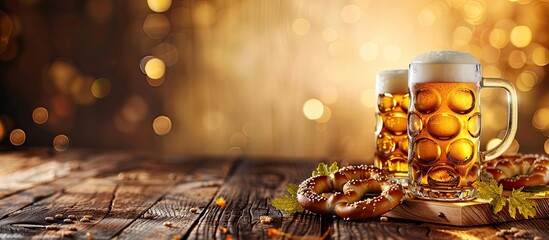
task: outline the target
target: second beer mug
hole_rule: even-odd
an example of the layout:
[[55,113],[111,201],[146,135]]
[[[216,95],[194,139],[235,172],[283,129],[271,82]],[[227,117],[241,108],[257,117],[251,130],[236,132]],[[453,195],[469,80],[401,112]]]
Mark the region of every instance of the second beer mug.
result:
[[[411,97],[411,101],[408,119],[408,135],[410,140],[409,161],[409,184],[410,190],[415,197],[426,199],[448,201],[461,201],[474,199],[476,195],[476,191],[472,185],[479,178],[481,161],[495,158],[503,153],[509,147],[515,136],[517,121],[517,97],[513,86],[507,80],[481,77],[481,69],[478,60],[470,54],[452,51],[429,52],[417,57],[410,63],[409,76],[409,86]],[[508,129],[504,138],[498,146],[485,152],[479,152],[479,138],[481,131],[481,113],[479,103],[479,90],[484,87],[491,87],[502,88],[506,90],[509,104]]]
[[408,70],[386,70],[377,74],[376,79],[376,85],[377,105],[375,119],[375,141],[376,147],[374,165],[384,171],[390,178],[398,181],[407,186],[408,172],[407,156],[408,152],[408,137],[406,133],[407,125],[407,114],[409,105],[408,82]]

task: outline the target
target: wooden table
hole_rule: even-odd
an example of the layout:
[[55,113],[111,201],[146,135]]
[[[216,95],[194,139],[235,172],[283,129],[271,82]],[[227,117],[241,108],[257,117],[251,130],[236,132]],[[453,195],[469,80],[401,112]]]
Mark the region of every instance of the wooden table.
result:
[[[297,183],[308,177],[319,161],[328,159],[278,159],[235,157],[186,157],[162,156],[148,153],[102,152],[81,150],[58,153],[43,149],[14,152],[0,152],[0,239],[54,238],[135,239],[257,239],[270,238],[267,234],[269,227],[297,236],[320,236],[329,231],[329,238],[338,239],[500,239],[494,235],[498,230],[514,227],[527,230],[531,240],[535,235],[549,240],[549,219],[541,219],[518,221],[486,226],[468,227],[456,227],[389,218],[389,222],[381,222],[377,219],[351,222],[329,216],[323,216],[305,211],[297,214],[284,214],[268,204],[269,200],[285,193],[285,187],[289,182]],[[274,220],[269,224],[260,224],[259,216],[271,216]],[[220,196],[226,200],[226,205],[222,207],[214,203]],[[62,218],[49,222],[44,219],[62,214]],[[69,215],[76,215],[76,221],[63,222]],[[84,215],[92,215],[89,222],[80,221]]]

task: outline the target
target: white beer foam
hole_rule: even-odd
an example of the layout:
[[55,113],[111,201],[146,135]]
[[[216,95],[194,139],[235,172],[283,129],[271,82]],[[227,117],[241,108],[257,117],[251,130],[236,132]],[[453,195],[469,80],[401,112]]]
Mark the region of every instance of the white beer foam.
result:
[[410,65],[409,84],[416,82],[478,82],[481,80],[480,67],[480,63],[472,54],[455,51],[432,51],[416,56],[412,61]]
[[437,63],[444,64],[442,63],[455,64],[480,64],[480,62],[472,55],[468,53],[455,51],[433,51],[429,52],[416,56],[412,61],[412,63]]
[[376,77],[376,93],[408,93],[408,70],[404,69],[397,69],[395,70],[386,70],[378,73]]

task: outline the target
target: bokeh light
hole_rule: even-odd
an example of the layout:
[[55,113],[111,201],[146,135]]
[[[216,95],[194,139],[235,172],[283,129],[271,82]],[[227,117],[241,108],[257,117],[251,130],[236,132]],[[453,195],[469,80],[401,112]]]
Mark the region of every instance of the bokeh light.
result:
[[299,19],[294,20],[292,25],[292,29],[295,34],[299,36],[303,36],[308,34],[310,30],[310,23],[307,19],[301,18],[297,18]]
[[152,10],[152,11],[162,13],[160,12],[165,12],[171,7],[172,1],[173,0],[147,0],[148,7]]
[[508,43],[509,42],[508,33],[505,29],[496,29],[498,28],[491,30],[489,37],[489,41],[492,46],[499,49],[504,48]]
[[532,62],[538,66],[544,66],[548,64],[549,62],[549,50],[546,48],[542,46],[540,46],[535,48],[532,54]]
[[349,4],[349,5],[344,6],[341,11],[341,18],[344,22],[349,23],[356,23],[360,20],[362,13],[362,12],[358,6],[353,4]]
[[337,31],[333,28],[325,28],[322,33],[322,37],[324,41],[329,42],[335,42],[333,41],[337,40],[338,35]]
[[164,77],[165,71],[165,65],[163,61],[157,58],[150,58],[145,64],[144,69],[147,76],[152,79],[159,79],[163,77]]
[[111,90],[111,85],[109,80],[104,78],[95,79],[92,85],[91,91],[94,97],[99,98],[104,98],[109,95],[109,94]]
[[48,119],[49,114],[48,113],[47,109],[43,107],[39,107],[33,110],[32,117],[33,121],[37,124],[41,124],[45,123]]
[[19,146],[25,143],[26,139],[26,133],[21,129],[16,129],[10,132],[10,142],[15,146]]
[[532,121],[533,126],[539,130],[545,130],[549,128],[549,108],[539,108],[534,114]]
[[70,144],[70,140],[69,139],[66,135],[62,134],[60,134],[56,136],[55,137],[53,140],[53,146],[56,151],[61,152],[68,150]]
[[310,119],[311,120],[316,120],[322,117],[322,116],[324,112],[324,106],[322,102],[320,100],[316,99],[309,99],[304,103],[303,108],[303,112],[306,118]]
[[161,14],[149,14],[146,18],[143,24],[143,30],[150,38],[155,39],[161,39],[167,36],[170,31],[171,25],[170,21],[165,15]]
[[170,118],[166,116],[162,115],[157,117],[153,120],[152,126],[155,133],[156,134],[160,136],[166,135],[167,134],[171,131],[172,127],[172,122]]
[[528,46],[530,44],[532,37],[532,33],[529,27],[528,26],[520,25],[522,26],[517,26],[513,28],[510,34],[510,40],[513,45],[520,48]]

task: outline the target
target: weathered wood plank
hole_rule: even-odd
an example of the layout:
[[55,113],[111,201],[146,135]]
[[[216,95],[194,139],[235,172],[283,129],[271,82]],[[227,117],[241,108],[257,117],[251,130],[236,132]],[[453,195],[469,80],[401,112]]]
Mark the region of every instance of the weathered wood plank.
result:
[[[169,172],[189,169],[194,163],[175,165],[163,165],[153,164],[145,160],[141,166],[137,165],[135,169],[125,169],[131,179],[120,178],[118,173],[119,169],[113,169],[112,174],[104,174],[97,179],[90,178],[85,181],[75,185],[13,213],[0,221],[0,232],[7,233],[12,233],[14,237],[22,234],[27,237],[52,238],[60,237],[60,233],[56,231],[46,231],[42,228],[48,224],[43,218],[53,216],[57,213],[72,214],[81,217],[85,214],[90,214],[95,217],[90,223],[76,222],[68,224],[55,223],[61,224],[63,229],[69,226],[75,226],[80,230],[72,234],[76,237],[84,238],[87,231],[100,238],[111,238],[121,231],[151,206],[173,186],[176,181],[168,179]],[[141,162],[132,160],[122,161],[122,165],[130,165]]]
[[[115,239],[143,239],[170,238],[177,236],[181,237],[193,227],[195,223],[203,213],[202,211],[209,205],[219,188],[223,183],[236,159],[229,158],[227,159],[214,161],[208,160],[201,161],[197,168],[190,172],[178,172],[176,176],[186,176],[180,183],[160,200],[150,208],[139,218],[121,232]],[[171,223],[171,226],[164,226],[164,223]],[[196,209],[196,212],[191,212],[192,207]]]
[[129,165],[124,163],[124,159],[132,156],[128,154],[99,154],[86,158],[82,158],[78,160],[72,160],[72,166],[78,166],[74,169],[68,169],[72,171],[65,177],[56,179],[51,182],[44,184],[25,190],[13,195],[0,199],[0,219],[4,218],[7,215],[32,203],[48,197],[56,193],[60,192],[65,188],[72,185],[83,182],[87,178],[106,173],[111,172],[115,169],[120,169]]
[[[227,236],[218,229],[222,227],[228,229],[230,235],[237,239],[258,239],[267,237],[267,228],[272,227],[298,235],[313,235],[320,236],[323,232],[320,216],[306,213],[285,216],[268,204],[269,200],[285,193],[288,182],[298,183],[310,175],[311,170],[317,165],[312,162],[274,162],[264,161],[260,162],[244,161],[214,198],[222,197],[226,199],[226,207],[221,207],[215,204],[210,204],[204,211],[204,215],[186,237],[190,239],[207,239],[218,238],[222,239]],[[263,215],[271,216],[274,220],[271,224],[265,225],[261,224],[259,218]]]
[[[498,214],[493,214],[489,202],[485,200],[477,199],[473,201],[465,202],[446,202],[430,201],[415,199],[406,199],[402,204],[383,215],[390,217],[428,222],[445,224],[457,226],[468,226],[483,225],[501,222],[506,222],[525,219],[522,215],[517,214],[517,219],[512,218],[507,208],[502,209]],[[549,218],[549,197],[535,197],[530,199],[536,203],[535,209],[537,213],[535,218]]]

